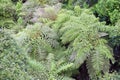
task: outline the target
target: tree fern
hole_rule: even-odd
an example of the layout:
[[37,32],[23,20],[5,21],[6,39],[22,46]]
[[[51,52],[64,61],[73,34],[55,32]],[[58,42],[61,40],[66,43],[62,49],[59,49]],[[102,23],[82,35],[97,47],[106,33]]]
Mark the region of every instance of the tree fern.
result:
[[[65,44],[69,44],[67,50],[68,48],[68,54],[71,54],[72,60],[77,68],[86,60],[90,58],[92,58],[86,63],[91,65],[87,65],[88,67],[88,71],[91,78],[91,79],[95,78],[96,80],[97,76],[101,76],[101,71],[105,70],[103,66],[107,63],[109,63],[109,59],[112,59],[112,55],[106,43],[108,42],[106,40],[101,38],[100,33],[101,26],[104,26],[104,24],[99,22],[97,18],[96,19],[94,15],[87,9],[80,9],[79,7],[75,7],[75,11],[62,10],[59,14],[57,19],[53,25],[53,27],[58,33],[60,37],[62,44],[67,45]],[[107,71],[109,70],[109,65],[106,65]],[[105,64],[104,60],[108,61]],[[78,13],[79,11],[79,15]],[[65,12],[62,12],[63,11]],[[93,74],[95,75],[92,75]]]
[[59,44],[57,40],[58,38],[56,34],[50,27],[42,25],[42,24],[37,23],[34,25],[29,25],[21,32],[17,34],[13,35],[13,36],[16,40],[19,45],[24,46],[25,46],[27,51],[29,52],[32,57],[37,59],[39,60],[44,59],[47,54],[47,53],[52,52],[52,48],[56,48],[60,45]]

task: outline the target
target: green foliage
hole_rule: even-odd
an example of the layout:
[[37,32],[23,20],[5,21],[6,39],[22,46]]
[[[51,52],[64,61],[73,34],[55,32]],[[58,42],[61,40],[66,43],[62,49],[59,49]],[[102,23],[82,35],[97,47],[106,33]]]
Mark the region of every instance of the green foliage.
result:
[[19,31],[16,29],[20,29],[20,27],[21,29],[20,24],[24,23],[22,21],[22,19],[19,15],[20,12],[22,7],[22,2],[20,1],[16,3],[18,4],[14,4],[11,0],[1,0],[0,3],[0,19],[1,17],[0,24],[0,28],[2,28],[13,29]]
[[18,1],[16,5],[16,12],[19,13],[22,9],[22,2],[20,1]]
[[[69,9],[74,7],[74,9],[70,10],[65,9],[61,9],[61,3],[55,4],[60,0],[27,0],[27,2],[23,3],[20,1],[14,4],[10,1],[4,0],[0,0],[0,17],[1,19],[0,26],[0,80],[75,80],[70,77],[85,61],[86,65],[90,79],[93,80],[110,80],[112,79],[119,80],[119,73],[116,72],[110,73],[109,72],[110,65],[109,60],[113,61],[114,60],[111,49],[108,45],[108,39],[106,39],[106,35],[111,39],[112,39],[111,43],[115,45],[119,43],[119,38],[117,39],[115,38],[120,36],[120,22],[116,16],[116,14],[119,18],[119,10],[116,5],[118,5],[117,0],[107,0],[107,2],[103,2],[102,0],[95,6],[94,10],[101,14],[98,16],[110,16],[112,22],[115,23],[115,26],[106,26],[105,23],[100,23],[98,17],[97,19],[89,9],[85,9],[74,5],[79,5],[83,6],[86,1],[84,0],[61,0],[66,3]],[[108,12],[105,7],[105,12],[101,10],[98,10],[101,3],[107,4]],[[91,4],[93,2],[88,2]],[[101,6],[106,6],[105,4]],[[7,28],[8,30],[2,28]],[[95,0],[88,0],[91,1]]]
[[10,31],[6,31],[2,30],[1,32],[0,30],[0,79],[3,80],[29,80],[31,77],[28,75],[27,70],[29,69],[26,62],[27,59],[24,53],[23,54],[20,48],[16,43],[15,40],[8,34],[12,34],[10,33],[5,33]]
[[103,76],[104,77],[100,79],[102,80],[119,80],[120,78],[119,74],[115,72],[113,73],[107,73]]
[[0,0],[0,20],[1,18],[0,23],[0,28],[6,27],[7,28],[11,28],[14,23],[14,21],[12,20],[14,20],[13,16],[15,16],[15,6],[12,2],[11,0]]
[[109,0],[103,1],[105,0],[99,0],[98,4],[94,7],[94,11],[98,13],[99,17],[106,17],[104,16],[110,17],[110,20],[112,24],[116,23],[117,20],[120,19],[120,12],[119,14],[120,10],[120,5],[119,7],[120,3],[119,0]]
[[[68,50],[67,54],[70,55],[71,55],[69,60],[73,62],[74,62],[75,65],[74,65],[77,69],[86,59],[87,61],[87,66],[89,74],[91,79],[95,79],[96,80],[99,76],[103,75],[101,73],[102,70],[104,74],[105,73],[109,71],[109,59],[112,59],[112,55],[108,47],[107,46],[107,41],[105,39],[101,38],[100,31],[101,26],[104,26],[104,24],[100,23],[97,18],[96,19],[94,15],[87,9],[80,9],[80,8],[76,6],[75,9],[75,11],[61,10],[61,12],[59,14],[57,19],[53,25],[53,28],[57,31],[59,35],[63,45],[69,44],[67,50]],[[107,67],[104,67],[105,66]]]
[[24,21],[23,20],[24,24],[30,23],[28,24],[33,23],[31,24],[38,22],[45,23],[50,21],[51,20],[55,20],[57,16],[58,11],[61,9],[61,4],[60,3],[56,4],[53,6],[48,5],[44,6],[40,6],[39,3],[35,3],[35,1],[30,1],[28,0],[24,5],[23,3],[21,14],[20,12],[21,17],[25,20]]
[[67,80],[72,80],[74,79],[68,78],[65,76],[64,77],[62,73],[62,75],[58,74],[69,69],[73,64],[74,63],[60,64],[56,64],[60,61],[55,61],[54,59],[54,55],[51,53],[49,53],[48,57],[47,55],[47,60],[45,61],[37,62],[32,60],[32,62],[30,59],[29,63],[30,65],[38,76],[34,76],[37,77],[34,79],[38,79],[42,80],[40,79],[47,80],[65,80],[67,78]]
[[78,5],[83,8],[83,7],[86,8],[93,6],[99,1],[97,0],[60,0],[60,2],[62,2],[66,8],[71,9],[72,9],[77,5]]
[[16,35],[14,35],[14,37],[17,41],[17,43],[21,46],[25,46],[29,54],[30,55],[35,59],[40,60],[45,58],[47,54],[47,53],[52,52],[52,48],[56,48],[60,45],[59,44],[57,40],[58,38],[56,34],[50,27],[42,25],[43,24],[37,23],[33,25],[28,25],[24,30]]
[[114,46],[119,45],[120,43],[119,41],[120,39],[119,35],[120,37],[120,20],[118,20],[115,24],[115,26],[102,26],[100,29],[100,30],[105,32],[109,34],[109,40],[111,45]]
[[[64,72],[68,70],[73,66],[73,63],[66,63],[65,61],[61,63],[61,59],[60,61],[56,61],[54,57],[54,54],[50,53],[52,49],[52,48],[56,48],[58,44],[59,43],[55,42],[56,34],[54,37],[52,30],[49,28],[45,29],[47,28],[44,26],[40,26],[40,24],[34,24],[36,25],[32,27],[32,25],[31,25],[21,32],[17,34],[11,34],[11,37],[9,37],[9,34],[11,33],[6,34],[5,32],[4,34],[1,32],[0,42],[1,40],[0,46],[2,46],[0,50],[2,54],[0,56],[0,60],[2,61],[0,64],[0,75],[1,73],[0,79],[4,80],[8,79],[12,80],[11,79],[17,80],[15,79],[22,80],[20,79],[27,80],[31,79],[54,80],[73,80],[73,79],[63,75],[62,72]],[[51,43],[49,40],[49,39],[54,39],[52,40],[50,41],[55,41]],[[34,55],[30,55],[30,50],[32,54],[35,54],[35,57]],[[51,34],[49,33],[52,32]],[[47,34],[48,33],[50,34]],[[19,77],[20,76],[22,77]]]

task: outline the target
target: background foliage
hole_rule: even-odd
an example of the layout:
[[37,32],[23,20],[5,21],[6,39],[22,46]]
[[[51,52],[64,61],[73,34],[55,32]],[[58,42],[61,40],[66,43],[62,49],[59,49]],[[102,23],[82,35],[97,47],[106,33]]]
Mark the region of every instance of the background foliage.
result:
[[119,0],[109,0],[103,1],[105,0],[99,0],[98,4],[95,5],[94,10],[103,21],[107,19],[105,18],[109,18],[111,23],[113,24],[117,22],[118,19],[119,21],[120,17],[120,12],[119,14],[120,10],[120,5],[119,7],[120,3]]
[[[106,0],[108,1],[100,0],[43,0],[17,0],[19,1],[11,0],[1,0],[0,3],[0,80],[76,80],[87,80],[86,78],[79,75],[80,78],[70,77],[78,74],[82,74],[80,69],[84,63],[86,67],[87,74],[83,73],[89,78],[88,80],[119,80],[120,78],[119,71],[120,73],[119,64],[119,60],[120,54],[118,50],[120,38],[120,34],[119,5],[119,0]],[[118,69],[115,67],[118,66]],[[110,21],[109,24],[108,20]]]

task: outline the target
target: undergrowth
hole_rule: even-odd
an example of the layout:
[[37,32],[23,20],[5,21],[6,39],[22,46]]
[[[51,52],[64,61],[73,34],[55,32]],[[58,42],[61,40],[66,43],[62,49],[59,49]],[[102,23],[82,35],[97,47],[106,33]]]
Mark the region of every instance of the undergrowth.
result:
[[[109,9],[104,15],[104,12],[98,10],[99,6],[101,5],[100,2],[94,7],[101,16],[107,15],[110,16],[110,19],[113,24],[109,25],[105,25],[105,22],[100,22],[98,17],[96,18],[91,9],[87,7],[88,9],[84,8],[80,8],[80,4],[82,7],[84,2],[83,0],[79,1],[77,0],[74,2],[71,0],[65,0],[59,2],[65,2],[67,7],[62,7],[63,4],[58,2],[60,0],[50,0],[52,1],[44,0],[39,0],[31,1],[33,0],[28,0],[23,3],[22,4],[22,0],[15,2],[12,0],[6,1],[8,0],[0,0],[0,19],[1,17],[0,24],[0,79],[3,80],[75,80],[71,76],[78,73],[78,68],[86,62],[87,71],[90,78],[90,80],[119,80],[119,72],[114,72],[116,71],[110,72],[111,63],[112,65],[116,62],[114,58],[112,47],[113,46],[119,45],[120,21],[114,16],[109,15]],[[115,14],[113,13],[110,12],[110,14]],[[79,4],[79,6],[75,5]]]

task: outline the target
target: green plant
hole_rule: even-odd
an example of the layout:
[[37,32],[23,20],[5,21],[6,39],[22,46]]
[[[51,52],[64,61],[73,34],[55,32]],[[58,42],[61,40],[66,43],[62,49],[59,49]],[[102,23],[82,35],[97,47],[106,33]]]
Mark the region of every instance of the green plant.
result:
[[[70,10],[65,9],[61,9],[61,4],[56,4],[55,3],[59,1],[57,0],[27,0],[24,4],[20,1],[14,4],[9,0],[8,2],[5,0],[1,0],[0,6],[0,10],[1,10],[0,14],[5,16],[1,16],[0,29],[0,79],[3,80],[59,80],[75,80],[70,77],[72,74],[76,74],[81,65],[85,62],[88,72],[90,80],[109,80],[114,79],[119,80],[119,73],[115,72],[109,73],[110,63],[113,64],[114,60],[112,50],[108,45],[108,41],[106,40],[112,39],[112,44],[119,45],[120,25],[120,21],[113,18],[116,17],[118,10],[116,10],[112,13],[108,15],[111,16],[111,20],[116,26],[106,26],[104,22],[103,23],[99,22],[99,19],[94,16],[90,9],[81,8],[78,6],[72,6],[85,3],[85,0],[62,0],[63,2],[65,1],[66,3]],[[5,20],[8,19],[14,22],[9,24]],[[18,16],[17,17],[16,21],[14,21],[15,17],[14,15]],[[53,7],[47,4],[55,4]],[[10,15],[9,13],[8,7],[10,10],[10,12],[13,11]],[[9,7],[10,4],[13,7]],[[118,22],[114,22],[115,19]],[[2,20],[4,17],[5,21]],[[3,3],[6,5],[1,5]],[[99,2],[96,6],[100,4]],[[113,4],[111,2],[110,6]],[[75,8],[71,10],[70,8]],[[109,38],[106,38],[106,34],[107,36]],[[95,0],[88,0],[91,1]],[[6,28],[8,29],[1,29]],[[118,37],[118,39],[115,38]]]
[[99,0],[98,4],[96,4],[93,10],[95,13],[96,11],[99,17],[104,17],[102,18],[107,17],[109,17],[112,24],[115,24],[116,22],[120,17],[120,12],[119,14],[120,10],[120,5],[119,7],[120,3],[119,0],[109,0],[103,1],[105,0]]
[[104,77],[100,79],[102,80],[119,80],[120,78],[119,74],[115,72],[113,73],[107,73],[103,76]]
[[31,67],[32,69],[33,67],[33,72],[32,73],[36,75],[34,75],[35,79],[39,79],[42,80],[40,79],[45,80],[67,80],[65,79],[70,80],[75,80],[69,77],[65,76],[65,74],[61,73],[69,69],[69,67],[70,69],[73,64],[74,63],[60,63],[60,61],[55,61],[54,55],[51,53],[50,52],[45,61],[38,62],[34,60],[29,60],[29,64]]
[[110,41],[111,46],[117,46],[115,45],[119,46],[120,42],[119,44],[119,40],[120,36],[119,38],[120,34],[120,23],[119,25],[120,21],[119,19],[115,24],[115,26],[102,26],[100,29],[100,31],[104,31],[105,32],[109,35],[108,38],[109,38],[108,41]]
[[109,59],[113,59],[112,54],[109,49],[107,45],[107,41],[99,34],[101,33],[100,31],[101,27],[105,25],[101,23],[100,23],[98,19],[87,9],[82,9],[78,6],[76,6],[74,10],[75,11],[69,10],[61,10],[59,14],[57,19],[53,25],[54,30],[57,31],[57,32],[60,37],[60,39],[63,45],[70,44],[65,47],[67,47],[67,51],[66,55],[71,58],[68,58],[70,62],[71,61],[75,63],[74,67],[77,68],[85,61],[87,61],[87,66],[89,75],[92,80],[94,79],[97,80],[98,77],[102,75],[101,70],[104,73],[109,72],[109,67],[110,67],[109,63]]
[[19,15],[20,12],[22,7],[22,2],[20,1],[15,4],[11,2],[13,1],[10,0],[1,0],[0,3],[0,19],[1,17],[0,24],[0,28],[14,29],[15,30],[22,28],[20,27],[23,22],[22,23],[22,19]]
[[14,26],[14,17],[12,16],[15,16],[15,6],[12,2],[11,0],[0,0],[0,20],[1,18],[0,23],[0,28],[5,28],[3,27],[7,28],[11,28],[12,26],[13,24]]
[[20,46],[26,46],[28,52],[31,57],[37,60],[40,60],[45,58],[48,53],[52,52],[53,48],[57,49],[56,48],[60,45],[59,44],[57,40],[58,38],[56,34],[50,27],[46,26],[42,25],[44,24],[37,23],[33,25],[28,25],[22,32],[18,32],[20,33],[14,35],[14,37],[17,42]]
[[31,77],[27,72],[27,71],[29,68],[27,64],[27,58],[24,53],[23,54],[21,47],[20,49],[19,44],[18,46],[15,40],[14,40],[10,34],[13,34],[11,33],[7,30],[8,31],[4,30],[1,30],[0,33],[0,79],[3,80],[27,80],[31,79]]
[[48,5],[44,6],[40,6],[39,3],[35,3],[35,1],[28,1],[24,4],[23,4],[21,13],[20,14],[24,21],[23,20],[24,24],[30,23],[29,24],[33,23],[32,24],[37,22],[40,23],[38,22],[44,23],[49,22],[51,20],[55,20],[57,16],[58,11],[61,9],[61,4],[60,3],[56,4],[53,6]]

